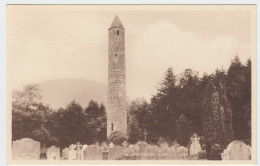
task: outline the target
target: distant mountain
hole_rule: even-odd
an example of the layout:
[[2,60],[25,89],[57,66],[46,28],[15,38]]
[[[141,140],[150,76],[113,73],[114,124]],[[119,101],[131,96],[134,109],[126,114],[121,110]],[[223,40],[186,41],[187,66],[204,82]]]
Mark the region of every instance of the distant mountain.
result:
[[99,103],[103,102],[106,106],[107,90],[107,85],[102,83],[92,81],[88,80],[78,79],[56,79],[58,80],[53,80],[42,82],[38,84],[40,87],[42,91],[42,97],[43,95],[42,102],[45,104],[47,104],[52,108],[56,109],[62,107],[66,107],[73,99],[77,102],[84,108],[88,106],[88,103],[91,99],[96,101]]

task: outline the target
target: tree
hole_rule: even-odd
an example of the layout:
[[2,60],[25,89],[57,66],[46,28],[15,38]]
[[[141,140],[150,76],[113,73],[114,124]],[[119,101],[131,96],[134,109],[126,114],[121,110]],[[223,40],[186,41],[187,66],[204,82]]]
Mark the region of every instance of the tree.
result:
[[46,127],[48,122],[47,118],[48,114],[52,111],[49,107],[42,104],[40,100],[41,98],[41,92],[40,88],[36,85],[28,85],[21,91],[14,91],[12,94],[12,139],[15,140],[23,138],[28,137],[46,144],[46,145],[53,144],[57,144],[57,138],[51,134],[48,128]]
[[176,139],[176,133],[175,122],[179,115],[176,108],[176,103],[177,105],[175,92],[177,92],[178,88],[176,87],[176,83],[177,79],[173,72],[172,68],[168,68],[168,69],[165,74],[165,77],[159,87],[157,94],[152,97],[151,102],[151,109],[152,113],[151,113],[153,121],[153,129],[152,133],[153,137],[158,139],[160,137],[168,138],[172,140]]
[[138,141],[142,140],[144,141],[146,136],[145,135],[150,125],[151,121],[150,116],[151,116],[150,109],[150,105],[142,98],[138,98],[138,99],[132,102],[131,103],[129,109],[129,119],[128,130],[129,140],[131,143],[135,143]]
[[251,141],[251,122],[250,124],[251,118],[251,61],[252,60],[248,59],[247,64],[243,65],[240,60],[238,56],[235,56],[233,60],[232,58],[231,64],[228,70],[227,77],[227,97],[230,101],[233,115],[233,122],[234,136],[236,139],[249,140],[250,143]]
[[89,128],[88,130],[95,135],[92,135],[92,140],[98,141],[101,142],[106,140],[106,128],[107,124],[106,119],[107,119],[104,105],[103,104],[99,105],[96,101],[91,100],[89,103],[87,108],[85,109],[85,113],[87,117],[88,128]]
[[203,103],[203,133],[206,139],[207,145],[208,153],[210,153],[209,151],[214,144],[217,144],[221,146],[221,148],[226,148],[229,143],[233,140],[232,119],[232,113],[230,104],[227,99],[226,95],[226,91],[225,84],[221,83],[215,83],[212,79],[209,84],[207,86],[205,90],[205,93]]
[[32,110],[35,105],[40,103],[41,97],[42,99],[41,91],[38,85],[34,84],[32,84],[24,87],[23,91],[13,91],[12,96],[12,105],[17,108],[19,108],[21,110],[27,111]]
[[177,93],[176,101],[178,102],[177,108],[180,116],[182,114],[186,116],[189,120],[190,125],[191,133],[196,133],[200,134],[201,132],[201,112],[202,106],[201,102],[203,98],[202,93],[204,86],[201,86],[201,81],[199,77],[198,76],[198,72],[194,71],[191,69],[185,69],[183,73],[182,72],[179,81],[179,93]]
[[177,142],[182,146],[187,146],[190,140],[191,134],[191,132],[189,124],[188,119],[182,114],[176,122],[177,134]]

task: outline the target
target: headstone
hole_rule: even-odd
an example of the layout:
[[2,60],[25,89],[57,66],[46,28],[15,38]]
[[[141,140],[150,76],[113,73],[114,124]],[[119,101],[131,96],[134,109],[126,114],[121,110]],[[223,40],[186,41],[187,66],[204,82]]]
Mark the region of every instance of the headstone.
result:
[[101,147],[93,145],[89,145],[91,146],[86,147],[83,152],[83,160],[102,160],[102,151]]
[[125,140],[122,144],[123,147],[127,147],[128,145],[128,144]]
[[83,157],[84,155],[83,153],[85,149],[86,148],[89,146],[86,144],[84,144],[81,149],[81,158],[83,161]]
[[112,141],[109,145],[109,149],[110,148],[114,147],[114,145]]
[[46,152],[47,152],[46,146],[45,145],[41,147],[40,150],[40,160],[46,160],[47,158]]
[[250,146],[245,144],[244,142],[236,140],[236,141],[231,142],[228,146],[227,149],[222,152],[221,155],[222,160],[251,160],[251,148]]
[[104,140],[101,144],[102,151],[108,151],[108,147],[109,148],[107,143],[106,143]]
[[135,144],[132,148],[133,148],[134,153],[141,153],[141,149],[139,145]]
[[68,156],[68,160],[76,160],[76,156],[75,145],[73,144],[72,143],[69,147]]
[[171,148],[177,155],[177,149],[181,146],[177,143],[175,143]]
[[85,143],[82,147],[82,151],[84,151],[85,148],[89,146],[86,144]]
[[75,145],[76,156],[76,160],[82,160],[82,149],[81,151],[82,147],[82,143],[81,145],[80,142],[77,142],[76,146],[75,144],[74,147]]
[[167,142],[162,142],[162,144],[161,142],[159,146],[162,148],[169,148],[169,146]]
[[52,147],[47,148],[46,154],[47,156],[47,160],[60,160],[60,148],[59,148],[55,146],[50,146]]
[[134,146],[135,145],[131,144],[129,146],[130,148]]
[[147,151],[148,143],[144,141],[141,141],[137,142],[137,144],[140,148],[140,152],[143,153],[147,153]]
[[108,160],[109,149],[108,145],[104,140],[101,144],[102,154],[102,159],[104,160]]
[[119,146],[117,146],[117,145],[109,149],[108,159],[111,160],[113,160],[121,158],[124,154],[123,147]]
[[147,146],[149,156],[145,157],[149,160],[155,160],[160,159],[158,157],[159,151],[159,147],[156,145],[148,145],[148,148]]
[[177,152],[178,156],[182,156],[183,157],[188,156],[188,148],[186,148],[182,146],[181,146],[177,148]]
[[191,138],[191,142],[192,142],[190,146],[190,155],[193,155],[198,154],[199,151],[201,151],[201,146],[199,142],[200,138],[199,136],[198,138],[198,135],[194,133],[192,137]]
[[32,140],[33,139],[27,138],[22,138],[22,139],[14,141],[13,140],[12,153],[12,159],[15,160],[39,160],[40,158],[40,142]]
[[69,156],[69,153],[70,149],[68,148],[64,148],[62,151],[62,157],[64,160],[68,160]]

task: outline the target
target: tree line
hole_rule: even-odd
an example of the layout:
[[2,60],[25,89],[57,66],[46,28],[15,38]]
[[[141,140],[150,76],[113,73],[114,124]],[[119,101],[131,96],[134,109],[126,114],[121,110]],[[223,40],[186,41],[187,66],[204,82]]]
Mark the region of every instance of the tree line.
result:
[[[249,58],[246,63],[242,64],[238,56],[231,60],[231,64],[227,70],[217,68],[213,74],[204,74],[201,78],[198,72],[186,68],[183,73],[176,75],[171,67],[166,71],[161,83],[157,89],[157,93],[152,96],[149,102],[141,98],[135,100],[130,103],[128,107],[128,133],[127,138],[128,142],[133,143],[143,140],[155,145],[161,137],[169,142],[176,142],[183,146],[188,146],[190,142],[190,137],[195,133],[201,136],[203,143],[208,149],[216,144],[224,149],[234,139],[244,140],[251,144],[251,61]],[[106,110],[104,105],[91,100],[86,108],[82,108],[82,106],[75,101],[70,102],[66,107],[55,110],[45,105],[41,101],[41,91],[37,85],[29,85],[22,91],[14,91],[12,95],[12,139],[15,140],[28,137],[46,144],[46,146],[55,145],[63,148],[79,141],[84,144],[91,144],[97,142],[107,141],[106,134]]]
[[72,144],[78,142],[85,144],[92,144],[97,142],[101,142],[106,140],[106,115],[105,108],[103,104],[99,104],[95,101],[91,100],[86,108],[82,108],[80,104],[75,101],[74,100],[65,107],[55,110],[45,105],[44,106],[40,100],[41,98],[40,88],[36,85],[27,85],[23,91],[13,91],[12,112],[12,140],[16,140],[27,137],[39,141],[47,147],[53,145],[63,148],[67,147]]
[[199,77],[199,73],[190,69],[186,69],[179,76],[174,73],[172,68],[168,68],[161,82],[156,94],[154,94],[149,102],[139,98],[132,102],[129,107],[129,118],[130,120],[128,125],[129,141],[134,143],[140,140],[145,140],[150,143],[156,144],[160,137],[164,138],[170,142],[176,142],[183,146],[188,146],[190,143],[190,137],[195,133],[201,136],[201,142],[209,149],[216,144],[222,148],[226,148],[229,143],[235,139],[242,140],[249,144],[251,143],[251,61],[249,58],[246,63],[242,64],[238,56],[234,56],[228,69],[216,69],[213,74],[208,74],[204,73],[202,77]]

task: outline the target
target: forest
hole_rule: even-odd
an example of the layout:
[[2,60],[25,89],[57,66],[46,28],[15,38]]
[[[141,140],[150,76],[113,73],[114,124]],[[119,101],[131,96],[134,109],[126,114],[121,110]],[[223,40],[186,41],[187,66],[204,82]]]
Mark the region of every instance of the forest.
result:
[[[205,73],[200,77],[198,72],[191,69],[186,69],[178,75],[174,73],[173,68],[168,68],[157,89],[157,93],[152,96],[150,101],[140,98],[134,100],[128,104],[128,133],[125,137],[129,143],[134,143],[143,140],[151,144],[156,144],[160,138],[167,140],[170,144],[177,143],[183,146],[188,146],[190,142],[190,137],[196,132],[201,138],[201,144],[208,148],[215,145],[225,148],[233,140],[242,140],[248,144],[251,144],[251,61],[249,58],[244,65],[237,55],[232,59],[228,69],[216,69],[214,73],[210,74]],[[88,101],[88,106],[84,108],[74,100],[65,107],[55,110],[41,102],[41,89],[36,85],[28,85],[21,91],[13,90],[12,97],[12,141],[27,137],[39,141],[47,146],[55,145],[62,148],[67,147],[71,144],[79,141],[83,144],[92,144],[96,142],[108,141],[106,137],[106,109],[103,104],[92,100]]]

